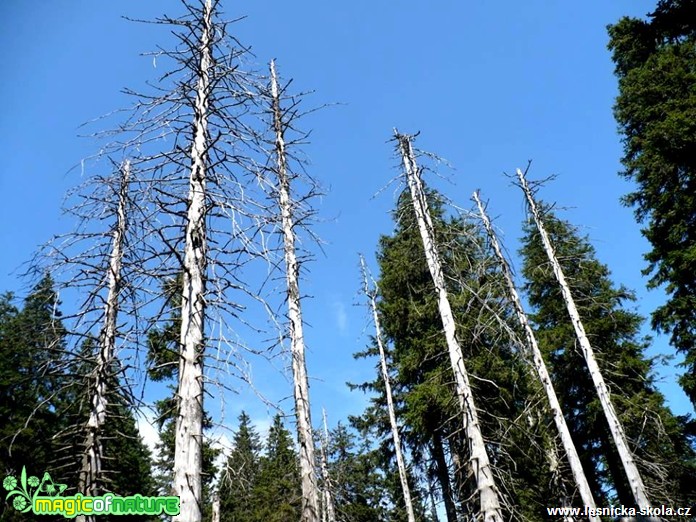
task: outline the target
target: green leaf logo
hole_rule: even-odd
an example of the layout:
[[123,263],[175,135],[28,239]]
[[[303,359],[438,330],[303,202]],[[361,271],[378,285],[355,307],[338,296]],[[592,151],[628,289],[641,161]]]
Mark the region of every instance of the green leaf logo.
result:
[[9,492],[6,496],[6,500],[13,499],[12,504],[14,508],[23,513],[29,511],[31,507],[31,497],[27,488],[27,484],[26,469],[23,467],[19,482],[15,476],[7,476],[3,481],[3,487]]
[[20,512],[25,513],[29,511],[32,507],[34,498],[41,494],[56,497],[63,493],[67,488],[67,484],[58,484],[53,481],[48,472],[45,472],[41,480],[36,476],[31,476],[27,477],[26,469],[23,467],[19,480],[14,475],[6,476],[3,482],[3,488],[8,491],[6,500],[12,499],[12,504],[14,508]]
[[37,493],[44,493],[49,496],[55,497],[61,495],[67,488],[67,484],[59,484],[54,482],[50,476],[48,472],[45,472],[37,490]]

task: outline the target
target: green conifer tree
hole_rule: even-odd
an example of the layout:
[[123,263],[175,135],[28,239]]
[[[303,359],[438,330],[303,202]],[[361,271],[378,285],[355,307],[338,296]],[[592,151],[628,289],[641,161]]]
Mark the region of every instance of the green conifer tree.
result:
[[659,0],[657,7],[647,20],[625,17],[609,28],[610,45],[620,86],[614,113],[624,139],[623,176],[635,183],[635,190],[624,198],[625,203],[634,207],[637,220],[644,224],[643,232],[652,247],[645,257],[648,263],[645,273],[650,275],[649,288],[663,287],[668,295],[667,301],[652,313],[652,325],[657,331],[670,333],[672,345],[685,356],[686,373],[679,382],[696,406],[696,88],[696,4],[691,0]]
[[265,446],[265,454],[260,460],[258,480],[254,497],[258,500],[255,512],[259,521],[278,522],[284,522],[290,520],[299,520],[301,511],[301,490],[298,457],[294,449],[293,440],[290,433],[284,426],[281,415],[276,415],[270,428]]
[[[395,468],[388,470],[396,476],[390,491],[380,470],[382,463],[378,452],[371,448],[365,439],[357,440],[357,435],[340,422],[335,429],[331,431],[328,450],[329,474],[332,480],[336,516],[338,520],[349,520],[357,522],[382,521],[390,520],[395,521],[406,520],[401,491],[398,483],[397,472]],[[392,516],[388,518],[387,503],[391,506]],[[400,499],[401,505],[393,500]]]
[[260,522],[257,511],[259,502],[256,496],[259,492],[258,487],[260,467],[260,454],[262,447],[259,436],[252,424],[249,416],[243,410],[238,418],[239,424],[238,428],[233,439],[233,448],[228,458],[226,466],[222,471],[219,488],[220,508],[220,522]]
[[[3,420],[0,424],[0,468],[5,474],[18,476],[24,466],[29,474],[39,474],[52,471],[56,447],[53,436],[64,426],[61,417],[60,394],[65,388],[67,376],[61,373],[66,357],[66,332],[61,320],[60,303],[55,292],[52,278],[47,274],[35,285],[19,310],[14,306],[12,294],[4,294],[0,300],[0,416]],[[0,520],[29,520],[26,515],[21,515],[10,505],[5,505],[4,498],[0,510]]]
[[[448,292],[457,324],[457,335],[463,349],[480,413],[484,436],[488,439],[490,454],[506,485],[508,500],[528,520],[536,520],[555,493],[549,489],[551,471],[544,464],[543,434],[549,429],[547,419],[528,409],[534,387],[529,371],[517,353],[509,334],[517,329],[504,297],[505,293],[495,259],[485,248],[486,241],[475,224],[464,219],[447,217],[442,197],[432,190],[428,194],[437,243],[449,286]],[[472,494],[474,485],[467,470],[468,446],[463,436],[451,369],[437,306],[437,298],[424,256],[421,240],[407,194],[401,196],[394,214],[396,229],[392,235],[381,237],[378,258],[380,269],[380,317],[390,349],[391,364],[394,373],[392,382],[399,418],[404,422],[403,437],[415,466],[426,471],[423,483],[436,482],[448,522],[475,515],[477,506]],[[383,389],[378,380],[361,386],[377,393],[372,404],[356,425],[379,436],[385,459],[393,454],[384,407]],[[357,356],[372,355],[372,349]]]
[[[624,286],[616,287],[610,278],[609,269],[597,260],[595,251],[586,237],[581,237],[574,228],[547,211],[544,221],[556,253],[569,283],[581,317],[601,369],[612,394],[612,400],[623,424],[654,505],[694,501],[694,454],[684,430],[684,421],[670,412],[661,393],[656,390],[654,379],[654,361],[644,355],[649,340],[639,337],[642,318],[627,307],[636,297]],[[567,420],[596,499],[601,506],[615,500],[627,506],[634,505],[631,493],[583,358],[576,346],[574,331],[567,314],[565,304],[534,225],[530,223],[526,228],[521,251],[524,261],[523,269],[529,301],[535,312],[531,317],[536,326],[540,347],[546,356]]]

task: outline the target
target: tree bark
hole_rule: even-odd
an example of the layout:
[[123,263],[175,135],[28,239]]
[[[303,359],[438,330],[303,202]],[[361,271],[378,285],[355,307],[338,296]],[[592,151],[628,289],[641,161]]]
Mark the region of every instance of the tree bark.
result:
[[382,377],[385,387],[385,393],[387,401],[387,407],[396,456],[401,485],[406,509],[408,522],[415,522],[415,517],[404,459],[401,444],[393,401],[393,398],[387,363],[385,350],[382,340],[382,333],[376,303],[376,294],[378,290],[375,282],[373,290],[370,290],[367,275],[367,271],[363,257],[360,257],[364,286],[364,291],[369,300],[375,328],[376,338],[380,356],[380,365]]
[[475,403],[464,362],[463,353],[455,332],[455,323],[448,296],[439,255],[435,244],[434,231],[418,167],[415,159],[410,136],[394,133],[399,144],[412,200],[422,239],[426,259],[438,296],[438,305],[457,387],[457,394],[463,418],[463,426],[468,440],[470,452],[469,464],[476,481],[476,491],[479,495],[481,516],[484,522],[502,522],[501,503],[481,430]]
[[435,462],[435,466],[438,482],[440,483],[447,522],[458,522],[459,518],[457,514],[449,471],[445,455],[442,437],[438,430],[434,430],[432,436],[432,441],[431,454]]
[[310,411],[309,388],[305,357],[305,351],[299,282],[299,264],[297,260],[295,245],[294,221],[290,193],[290,182],[287,165],[284,135],[285,126],[283,120],[275,63],[270,61],[273,121],[275,136],[276,172],[278,179],[278,197],[281,214],[281,224],[283,233],[285,266],[287,290],[288,316],[290,324],[290,333],[295,406],[299,448],[302,495],[301,522],[319,522],[319,491],[314,469],[315,465],[315,452]]
[[212,503],[212,507],[211,522],[220,522],[220,503],[219,492],[215,492]]
[[206,181],[208,137],[207,132],[210,88],[209,69],[212,64],[212,0],[206,0],[204,5],[200,46],[200,67],[194,109],[194,123],[185,243],[183,280],[178,397],[178,414],[175,433],[174,482],[175,494],[180,497],[180,514],[172,519],[176,522],[201,522],[203,391],[203,366],[205,335],[204,327],[206,310],[205,296],[207,277]]
[[[492,226],[479,197],[478,192],[474,192],[473,197],[477,205],[482,220],[493,249],[498,260],[518,319],[524,331],[528,346],[531,351],[533,366],[548,398],[550,409],[572,472],[577,487],[584,505],[589,507],[596,508],[596,504],[565,419],[548,371],[537,342],[536,337],[531,327],[514,284],[509,264],[503,254]],[[601,522],[599,517],[593,516],[588,518],[593,522]]]
[[321,469],[324,485],[323,492],[322,515],[322,522],[336,522],[336,517],[332,493],[332,486],[328,468],[328,458],[327,453],[329,442],[329,435],[325,410],[323,410],[323,419],[324,427],[323,438],[321,448]]
[[[554,250],[544,226],[538,208],[522,171],[517,168],[517,175],[539,232],[543,245],[556,277],[580,346],[609,426],[610,431],[621,460],[637,506],[641,509],[651,508],[643,481],[627,442],[625,433],[611,401],[610,393],[602,375],[580,317],[571,292],[560,264],[556,258]],[[658,520],[649,516],[646,520]]]

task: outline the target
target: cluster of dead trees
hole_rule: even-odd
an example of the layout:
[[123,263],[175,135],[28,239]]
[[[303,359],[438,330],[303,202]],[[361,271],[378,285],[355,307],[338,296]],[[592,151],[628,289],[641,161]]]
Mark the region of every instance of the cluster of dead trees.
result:
[[[92,368],[88,376],[88,416],[84,424],[79,485],[81,494],[100,495],[104,476],[102,430],[109,412],[109,396],[119,391],[120,358],[126,346],[146,345],[147,335],[174,302],[178,319],[172,323],[173,354],[156,360],[161,366],[176,366],[175,431],[172,493],[180,498],[181,513],[173,520],[195,522],[203,519],[202,480],[206,388],[213,384],[210,369],[244,380],[243,344],[231,340],[244,323],[245,307],[258,305],[270,311],[279,328],[280,344],[288,339],[302,496],[301,522],[336,521],[324,446],[316,451],[304,343],[300,264],[309,254],[300,248],[298,233],[311,238],[312,198],[318,194],[317,184],[306,174],[295,148],[307,138],[295,125],[302,114],[301,95],[289,95],[271,60],[267,75],[246,70],[242,59],[248,51],[230,35],[230,25],[219,18],[219,0],[184,2],[186,14],[180,18],[162,18],[152,23],[172,25],[178,40],[178,48],[158,53],[159,60],[171,63],[155,94],[132,93],[136,102],[119,128],[98,135],[106,142],[96,164],[114,167],[110,176],[95,177],[76,192],[78,203],[69,210],[80,219],[80,229],[49,244],[44,258],[73,290],[86,295],[72,330],[90,341]],[[462,346],[447,279],[446,255],[435,228],[413,136],[393,132],[425,262],[430,276],[452,378],[464,444],[456,473],[467,475],[477,507],[471,519],[495,522],[508,521],[515,509],[495,465],[500,459],[481,421],[481,407]],[[553,458],[563,460],[571,471],[566,480],[586,507],[598,506],[562,409],[556,387],[519,294],[510,267],[477,192],[474,199],[507,293],[506,303],[518,325],[501,316],[499,327],[518,331],[519,351],[544,394],[544,411],[550,413],[560,445]],[[648,509],[654,501],[648,491],[580,315],[571,289],[545,228],[544,217],[522,170],[517,170],[518,181],[551,266],[581,352],[590,376],[635,506]],[[407,521],[416,522],[407,452],[401,440],[402,428],[392,391],[390,363],[379,311],[380,292],[361,259],[365,295],[371,310],[390,431]],[[272,284],[281,284],[285,310],[281,315],[262,297]],[[245,277],[259,261],[271,267],[269,277],[257,288]],[[176,300],[161,294],[168,280],[176,293]],[[100,230],[95,215],[110,220],[108,231]],[[470,298],[485,303],[485,297],[473,289]],[[221,517],[219,506],[213,507],[213,518]]]

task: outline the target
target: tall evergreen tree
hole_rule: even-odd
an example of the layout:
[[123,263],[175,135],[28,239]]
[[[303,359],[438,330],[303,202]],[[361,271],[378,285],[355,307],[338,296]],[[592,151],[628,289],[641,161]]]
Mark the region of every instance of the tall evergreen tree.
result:
[[[25,301],[21,312],[12,305],[11,295],[5,294],[0,300],[0,409],[4,421],[0,430],[2,471],[18,476],[24,466],[29,474],[38,475],[48,471],[54,481],[67,484],[69,493],[74,491],[78,484],[84,438],[82,431],[74,431],[74,426],[84,426],[88,413],[89,398],[85,381],[91,373],[91,353],[93,344],[89,338],[83,343],[82,350],[75,358],[67,350],[67,332],[61,321],[60,302],[53,288],[52,278],[48,274],[39,281]],[[148,495],[153,493],[149,452],[140,438],[130,406],[124,397],[111,394],[109,398],[110,417],[104,426],[104,447],[112,457],[105,460],[105,489],[120,495],[139,494]],[[27,515],[21,515],[9,506],[3,506],[2,520],[28,520]],[[119,517],[124,520],[152,520],[146,516]]]
[[634,207],[637,220],[645,224],[643,232],[652,247],[645,257],[648,263],[645,273],[652,276],[649,282],[650,288],[663,287],[668,295],[667,302],[652,313],[653,329],[671,334],[671,344],[685,355],[686,374],[679,381],[692,402],[696,405],[696,123],[696,3],[692,0],[660,0],[656,9],[647,20],[625,17],[609,28],[610,43],[620,87],[614,113],[624,138],[623,176],[636,183],[636,190],[623,198],[626,204]]
[[[383,476],[379,471],[380,463],[377,452],[369,448],[366,440],[357,440],[356,434],[340,422],[330,435],[328,456],[329,464],[329,473],[332,479],[336,516],[338,521],[365,522],[389,520],[398,521],[406,520],[401,491],[397,489],[398,479],[395,479],[392,492],[396,494],[390,499]],[[393,518],[387,518],[388,512],[385,506],[384,498],[391,500]],[[396,475],[396,469],[389,469]],[[400,506],[392,499],[398,499]]]
[[[126,394],[119,376],[123,374],[123,369],[113,360],[105,384],[109,391],[105,396],[107,403],[105,423],[99,428],[103,459],[97,485],[100,492],[110,492],[122,496],[135,495],[157,495],[152,470],[152,456],[137,427],[132,401]],[[82,469],[85,442],[84,427],[90,413],[91,391],[95,377],[94,369],[96,362],[92,355],[97,344],[96,338],[87,338],[82,347],[81,351],[68,367],[70,376],[74,381],[61,396],[61,431],[54,436],[57,445],[56,478],[70,485],[67,491],[71,494],[79,492],[79,480]],[[99,520],[152,521],[153,517],[135,515],[131,516],[101,516]]]
[[[513,344],[505,332],[516,329],[503,298],[504,291],[495,260],[484,248],[485,242],[477,227],[464,219],[447,217],[441,196],[431,190],[428,195],[436,237],[443,262],[449,295],[457,324],[457,335],[462,345],[480,413],[482,425],[495,466],[502,471],[511,503],[528,520],[536,520],[553,495],[547,486],[550,482],[550,471],[538,463],[546,461],[540,433],[549,429],[546,420],[526,412],[532,389],[529,372],[513,349]],[[380,269],[380,292],[379,313],[391,353],[394,395],[399,417],[404,423],[402,435],[415,465],[428,472],[423,482],[435,481],[449,522],[456,521],[461,516],[473,516],[477,511],[476,501],[472,501],[472,477],[467,472],[468,446],[461,430],[451,369],[443,339],[435,292],[422,251],[421,241],[409,200],[402,194],[394,214],[396,228],[393,235],[381,237],[378,258]],[[385,456],[392,457],[382,387],[377,380],[362,387],[378,393],[358,425],[379,435]],[[527,423],[512,420],[520,418],[532,419]]]
[[[60,303],[54,290],[52,278],[47,273],[34,287],[19,310],[14,306],[12,294],[4,294],[0,299],[0,417],[4,420],[0,424],[0,468],[5,474],[18,476],[24,466],[31,475],[49,471],[54,463],[55,448],[53,437],[61,429],[60,402],[59,393],[64,389],[65,379],[59,371],[65,359],[66,332],[61,320]],[[0,509],[0,519],[11,521],[28,519],[15,511],[13,507],[2,502]]]
[[[586,237],[582,237],[568,224],[547,211],[543,220],[572,291],[585,328],[595,350],[598,363],[610,389],[613,401],[639,465],[653,505],[685,503],[694,499],[694,454],[684,430],[684,420],[674,416],[665,405],[664,397],[655,388],[653,371],[655,362],[644,355],[649,342],[638,335],[643,318],[626,308],[636,297],[627,289],[613,285],[608,268],[597,260],[594,250]],[[524,259],[523,271],[530,304],[535,310],[532,319],[537,327],[540,347],[547,357],[554,381],[565,385],[559,387],[559,394],[568,423],[595,496],[600,504],[617,501],[627,506],[633,505],[633,499],[591,380],[582,356],[576,348],[575,336],[557,283],[535,227],[530,223],[526,228],[521,252]]]
[[270,428],[265,446],[265,454],[260,460],[258,479],[255,495],[257,504],[255,520],[271,522],[283,522],[291,520],[299,520],[301,515],[302,498],[298,457],[293,447],[293,440],[289,432],[284,426],[281,416],[276,415]]
[[258,502],[255,497],[259,478],[260,454],[262,447],[259,436],[251,423],[250,417],[243,411],[238,418],[239,424],[238,429],[233,439],[233,448],[228,458],[226,467],[222,472],[219,489],[220,507],[220,522],[255,522],[259,519],[256,512]]

